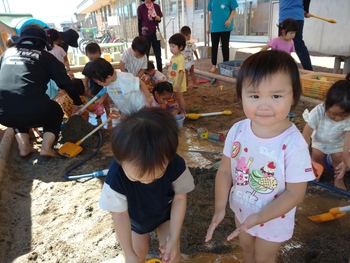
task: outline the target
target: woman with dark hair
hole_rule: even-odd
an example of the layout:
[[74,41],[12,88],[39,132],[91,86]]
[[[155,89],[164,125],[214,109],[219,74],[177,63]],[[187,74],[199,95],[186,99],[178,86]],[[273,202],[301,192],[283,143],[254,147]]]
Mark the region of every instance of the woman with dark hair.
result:
[[159,5],[154,3],[153,4],[154,0],[140,0],[144,3],[139,6],[137,10],[139,36],[143,36],[147,39],[149,44],[149,48],[147,54],[147,58],[149,58],[149,51],[152,46],[156,60],[157,67],[158,71],[162,72],[161,44],[157,38],[156,33],[158,29],[159,24],[163,15]]

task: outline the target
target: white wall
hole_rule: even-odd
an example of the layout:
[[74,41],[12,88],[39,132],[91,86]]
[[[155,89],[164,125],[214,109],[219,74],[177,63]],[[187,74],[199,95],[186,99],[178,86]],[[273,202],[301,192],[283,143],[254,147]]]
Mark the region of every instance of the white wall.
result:
[[350,21],[349,17],[350,11],[350,0],[333,0],[329,1],[321,0],[311,0],[309,13],[329,19],[334,19],[337,23],[333,24],[314,18],[305,19],[303,35],[304,35],[304,40],[309,50],[330,55],[337,55],[350,56]]

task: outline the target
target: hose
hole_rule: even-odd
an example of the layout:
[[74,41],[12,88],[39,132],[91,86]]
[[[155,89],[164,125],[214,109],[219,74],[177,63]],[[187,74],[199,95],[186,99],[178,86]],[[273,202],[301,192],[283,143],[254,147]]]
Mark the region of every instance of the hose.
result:
[[68,180],[75,180],[83,178],[91,177],[95,178],[102,177],[106,175],[108,171],[108,169],[87,174],[71,176],[68,174],[75,169],[89,160],[96,155],[101,148],[103,143],[102,142],[102,135],[100,131],[98,131],[99,139],[99,144],[96,150],[91,154],[84,159],[79,162],[68,169],[64,174],[64,178]]
[[315,181],[310,181],[313,183],[319,186],[321,186],[327,189],[332,190],[345,195],[350,197],[350,193],[346,191],[344,191],[340,189],[336,188],[326,184],[318,182],[314,180]]

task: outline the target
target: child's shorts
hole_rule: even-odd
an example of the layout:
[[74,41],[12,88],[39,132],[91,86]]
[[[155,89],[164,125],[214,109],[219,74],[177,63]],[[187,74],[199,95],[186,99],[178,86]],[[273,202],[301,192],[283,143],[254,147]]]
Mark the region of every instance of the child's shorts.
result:
[[133,231],[140,235],[152,232],[154,230],[165,222],[170,220],[170,214],[171,208],[170,204],[166,210],[167,211],[163,211],[162,215],[157,215],[157,217],[148,218],[146,217],[141,219],[137,222],[131,218],[131,227],[132,231]]

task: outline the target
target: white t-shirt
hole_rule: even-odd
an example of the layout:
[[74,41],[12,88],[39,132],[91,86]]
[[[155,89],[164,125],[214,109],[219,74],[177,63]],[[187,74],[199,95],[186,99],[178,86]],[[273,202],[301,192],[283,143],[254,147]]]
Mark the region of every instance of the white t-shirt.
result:
[[133,76],[132,74],[124,72],[117,72],[117,79],[108,86],[107,87],[107,91],[110,97],[119,110],[123,113],[129,114],[130,113],[141,109],[146,106],[146,98],[145,94],[141,91],[140,86],[140,82],[139,78]]
[[53,54],[57,59],[63,63],[64,63],[64,58],[67,54],[64,50],[64,49],[57,45],[54,45],[52,49],[52,50],[49,51],[49,53]]
[[[230,206],[241,224],[250,214],[258,212],[281,195],[286,189],[286,183],[295,183],[311,181],[315,179],[312,167],[308,146],[300,132],[294,124],[281,134],[275,137],[266,139],[257,137],[251,130],[251,122],[248,118],[233,125],[228,134],[226,139],[223,153],[231,159],[231,168],[233,184],[229,197]],[[296,207],[295,207],[286,214],[260,225],[255,226],[247,230],[250,235],[255,236],[271,242],[282,242],[291,238],[293,233]]]
[[350,131],[350,118],[337,122],[332,120],[326,116],[324,102],[315,107],[309,112],[306,108],[303,114],[304,119],[314,131],[312,135],[312,147],[317,149],[326,154],[331,154],[339,152],[343,152],[344,140],[345,132]]
[[147,57],[145,54],[144,56],[140,58],[136,58],[133,53],[133,49],[132,48],[128,48],[128,49],[124,51],[121,57],[121,62],[122,60],[125,64],[125,69],[130,73],[136,77],[137,77],[140,70],[143,69],[147,69]]

